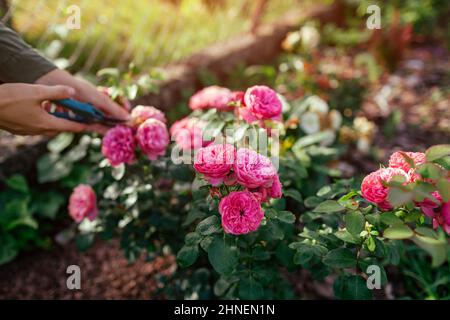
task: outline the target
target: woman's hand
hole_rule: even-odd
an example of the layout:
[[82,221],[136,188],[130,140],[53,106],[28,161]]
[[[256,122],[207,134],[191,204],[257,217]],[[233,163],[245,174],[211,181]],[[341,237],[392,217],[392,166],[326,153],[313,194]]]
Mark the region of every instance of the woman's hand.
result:
[[61,119],[51,115],[43,108],[43,101],[71,98],[75,97],[75,90],[71,87],[59,85],[57,86],[50,86],[26,84],[16,83],[18,84],[6,84],[0,85],[0,128],[15,134],[26,135],[47,135],[52,136],[60,132],[79,132],[87,129],[86,125],[71,121]]
[[[89,103],[101,110],[110,116],[118,119],[129,120],[129,113],[123,108],[114,102],[107,96],[105,94],[98,91],[95,86],[84,80],[76,78],[63,70],[56,69],[41,77],[36,82],[36,84],[51,85],[66,85],[75,89],[75,93],[74,98],[81,101]],[[107,128],[103,126],[95,125],[91,125],[86,128],[99,132],[104,132]]]

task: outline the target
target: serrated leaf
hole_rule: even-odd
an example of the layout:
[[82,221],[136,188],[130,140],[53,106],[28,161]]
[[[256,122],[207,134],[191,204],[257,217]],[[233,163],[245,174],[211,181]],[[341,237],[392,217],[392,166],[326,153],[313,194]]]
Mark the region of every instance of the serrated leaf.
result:
[[196,230],[199,233],[204,236],[211,235],[220,231],[221,231],[221,227],[219,219],[217,216],[213,215],[203,220],[197,225]]
[[348,249],[344,248],[340,248],[329,251],[328,254],[323,258],[323,262],[327,265],[331,267],[338,268],[350,268],[355,266],[357,262],[356,257],[354,253]]
[[196,245],[184,245],[180,250],[177,255],[177,261],[180,265],[182,267],[188,267],[195,263],[198,257],[199,253],[198,246]]

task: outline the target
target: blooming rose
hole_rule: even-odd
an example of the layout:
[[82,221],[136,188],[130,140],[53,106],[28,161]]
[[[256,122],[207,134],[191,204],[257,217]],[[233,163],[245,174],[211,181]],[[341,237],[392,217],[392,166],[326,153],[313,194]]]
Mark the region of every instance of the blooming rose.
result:
[[131,116],[133,127],[137,128],[141,124],[148,119],[152,118],[160,121],[164,123],[168,122],[167,121],[163,112],[151,106],[145,106],[139,105],[134,108],[131,113]]
[[408,181],[410,176],[401,169],[397,168],[382,168],[368,175],[363,179],[361,187],[361,192],[363,197],[367,200],[376,204],[380,208],[384,210],[390,210],[392,207],[388,201],[388,188],[383,185],[382,181],[389,182],[394,176],[399,175],[403,175]]
[[226,111],[231,109],[230,104],[234,97],[233,92],[229,89],[217,86],[209,86],[199,91],[190,98],[189,103],[189,107],[193,110],[202,109],[215,108]]
[[158,120],[150,118],[140,125],[137,131],[136,136],[139,146],[143,153],[145,153],[150,160],[156,160],[158,156],[164,155],[167,147],[170,141],[168,131],[166,125],[162,122]]
[[250,232],[256,231],[259,227],[264,214],[258,201],[252,193],[248,191],[235,191],[222,198],[219,204],[219,211],[221,215],[222,225],[225,232],[236,235],[246,234]]
[[425,154],[420,152],[396,152],[391,155],[391,156],[389,160],[389,167],[402,169],[403,171],[408,172],[412,169],[403,156],[402,153],[407,155],[407,156],[413,160],[415,166],[426,162]]
[[108,130],[108,131],[103,138],[102,145],[102,152],[104,156],[108,159],[112,166],[116,166],[122,163],[132,163],[135,159],[135,152],[134,152],[136,145],[134,136],[133,131],[131,128],[123,126],[117,126]]
[[449,202],[443,203],[441,209],[441,210],[438,214],[437,213],[433,219],[433,228],[437,228],[440,225],[447,234],[450,234],[450,200]]
[[90,186],[81,184],[76,187],[73,191],[70,197],[69,202],[68,208],[70,216],[77,222],[81,222],[84,218],[88,218],[91,222],[97,217],[98,211],[96,201],[96,196],[94,190]]
[[279,119],[281,115],[282,109],[282,104],[275,91],[270,88],[266,86],[254,86],[247,89],[245,93],[244,98],[245,108],[248,108],[248,111],[256,118],[260,120],[271,119]]
[[170,133],[172,137],[172,140],[175,140],[176,144],[186,151],[193,150],[206,146],[211,142],[203,140],[203,129],[206,125],[205,122],[195,118],[190,118],[186,117],[174,123],[170,129]]
[[236,151],[233,145],[227,144],[212,144],[197,151],[193,167],[199,173],[203,174],[208,181],[214,186],[216,186],[223,182],[229,173],[233,165]]
[[237,182],[246,187],[252,189],[262,187],[271,187],[277,177],[277,172],[270,159],[252,150],[244,148],[240,148],[236,154],[236,160],[234,166],[234,171],[237,178]]
[[[429,198],[425,198],[422,202],[418,203],[421,209],[424,214],[431,218],[435,218],[436,214],[435,209],[439,208],[441,206],[440,205],[436,203]],[[442,202],[442,198],[438,191],[435,191],[430,194],[439,202]]]

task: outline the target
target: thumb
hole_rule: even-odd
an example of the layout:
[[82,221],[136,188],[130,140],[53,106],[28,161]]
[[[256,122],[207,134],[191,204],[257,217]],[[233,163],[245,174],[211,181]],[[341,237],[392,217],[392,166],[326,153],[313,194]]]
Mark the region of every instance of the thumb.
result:
[[40,101],[47,100],[53,100],[66,99],[71,97],[75,95],[76,91],[72,87],[61,85],[50,86],[40,85],[35,85],[37,99],[42,100]]

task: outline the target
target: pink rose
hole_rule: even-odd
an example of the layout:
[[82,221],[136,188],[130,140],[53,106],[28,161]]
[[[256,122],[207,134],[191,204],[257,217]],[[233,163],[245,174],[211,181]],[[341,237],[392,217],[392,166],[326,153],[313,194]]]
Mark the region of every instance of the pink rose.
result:
[[282,186],[280,181],[278,175],[276,175],[273,180],[272,186],[268,187],[259,187],[258,189],[254,190],[250,190],[256,197],[260,202],[266,202],[270,200],[271,198],[278,199],[282,197]]
[[88,218],[91,222],[97,217],[98,211],[96,201],[96,196],[94,190],[90,186],[81,184],[76,187],[73,191],[70,197],[69,202],[68,208],[70,216],[77,222],[81,222],[84,218]]
[[109,129],[103,138],[102,145],[102,153],[109,161],[111,165],[116,166],[120,164],[125,163],[131,164],[135,159],[135,152],[134,152],[136,145],[134,136],[133,131],[131,128],[123,126],[116,126],[116,127]]
[[143,153],[145,153],[150,160],[156,160],[159,156],[163,156],[170,141],[168,131],[166,125],[162,122],[156,119],[150,118],[140,125],[137,131],[136,136],[139,146]]
[[259,227],[264,214],[258,201],[252,193],[248,191],[234,191],[222,198],[219,204],[219,211],[221,215],[223,228],[226,233],[237,235],[246,234],[250,232],[256,231]]
[[266,86],[254,86],[246,90],[244,97],[245,108],[248,108],[248,112],[249,112],[256,118],[260,120],[279,118],[281,114],[282,110],[282,104],[275,91],[270,88]]
[[361,192],[363,197],[367,200],[376,204],[380,208],[384,210],[389,210],[393,208],[388,201],[388,188],[383,185],[382,181],[389,182],[394,176],[399,175],[403,175],[408,181],[410,176],[401,169],[395,168],[382,168],[366,176],[363,181],[361,187]]
[[[428,216],[428,217],[433,218],[436,216],[435,209],[439,208],[440,206],[441,205],[437,204],[429,198],[425,198],[422,202],[418,203],[423,213]],[[435,191],[430,194],[437,200],[437,201],[442,202],[442,198],[438,191]]]
[[389,167],[402,169],[403,171],[408,172],[412,169],[403,156],[402,153],[406,154],[409,157],[413,160],[415,166],[426,162],[425,154],[420,152],[396,152],[391,155],[391,156],[389,160]]
[[227,144],[212,144],[197,151],[193,167],[199,173],[203,174],[208,181],[214,186],[216,186],[223,182],[229,173],[234,163],[236,151],[233,145]]
[[197,150],[199,148],[207,146],[211,142],[203,140],[203,129],[206,125],[205,122],[195,118],[190,118],[186,117],[174,123],[170,129],[170,133],[172,137],[176,144],[185,151],[193,150]]
[[450,200],[449,202],[443,203],[440,212],[433,219],[433,228],[437,228],[440,225],[446,233],[450,235]]
[[141,124],[148,119],[152,118],[160,121],[164,123],[168,122],[167,121],[163,112],[151,106],[145,106],[139,105],[134,108],[131,113],[131,116],[133,127],[137,128]]
[[244,148],[240,148],[236,154],[236,160],[234,166],[234,171],[237,178],[237,182],[246,187],[252,189],[263,187],[271,187],[277,176],[277,172],[270,159],[252,150]]
[[192,110],[203,109],[216,108],[220,110],[228,111],[232,109],[230,105],[234,96],[231,90],[222,87],[216,86],[209,86],[199,91],[191,97],[189,102],[189,106]]

